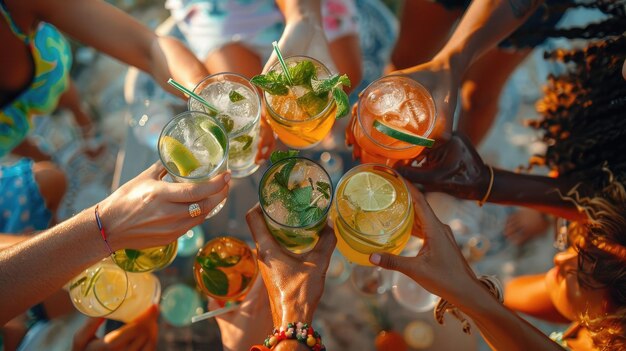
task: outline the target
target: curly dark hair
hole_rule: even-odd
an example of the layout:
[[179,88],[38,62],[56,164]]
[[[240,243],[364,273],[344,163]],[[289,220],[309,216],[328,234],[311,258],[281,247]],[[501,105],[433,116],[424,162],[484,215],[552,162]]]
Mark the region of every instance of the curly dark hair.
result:
[[570,69],[564,74],[558,76],[550,75],[544,91],[546,95],[535,105],[542,118],[528,122],[532,127],[541,130],[543,139],[548,146],[545,155],[536,155],[530,160],[530,165],[545,165],[560,176],[566,176],[589,187],[592,193],[599,191],[607,186],[606,177],[599,176],[606,161],[619,182],[626,182],[626,86],[621,73],[623,63],[626,56],[626,36],[619,36],[590,44],[586,49],[569,51],[562,50],[546,53],[546,57],[559,60],[569,65]]

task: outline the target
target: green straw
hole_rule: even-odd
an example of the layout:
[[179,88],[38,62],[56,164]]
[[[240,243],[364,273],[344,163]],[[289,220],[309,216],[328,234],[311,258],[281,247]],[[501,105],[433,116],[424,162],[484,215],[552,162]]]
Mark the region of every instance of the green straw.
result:
[[204,105],[205,106],[213,113],[215,114],[219,113],[218,109],[207,102],[205,99],[184,87],[184,86],[170,78],[167,82],[169,84],[180,91],[188,95]]
[[275,40],[272,44],[275,52],[280,63],[283,69],[284,74],[288,81],[289,85],[293,86],[292,78],[291,77],[287,66],[284,60],[277,43]]

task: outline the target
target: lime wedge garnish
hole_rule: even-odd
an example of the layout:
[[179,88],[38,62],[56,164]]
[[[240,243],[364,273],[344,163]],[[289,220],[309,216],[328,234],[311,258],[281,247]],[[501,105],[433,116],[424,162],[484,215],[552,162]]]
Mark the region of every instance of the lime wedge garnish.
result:
[[127,291],[127,278],[122,270],[118,269],[106,269],[106,268],[101,271],[99,276],[95,282],[93,288],[94,296],[101,305],[106,309],[110,311],[115,311],[122,303],[125,299]]
[[179,171],[181,176],[188,176],[190,173],[201,165],[197,159],[189,149],[175,138],[167,136],[164,136],[162,140],[163,150],[165,154],[169,157]]
[[435,140],[417,135],[398,127],[389,124],[379,120],[374,120],[373,126],[380,132],[388,136],[401,141],[411,144],[431,148],[434,144]]
[[378,211],[386,209],[394,203],[396,198],[396,192],[391,182],[381,176],[371,172],[361,172],[351,177],[346,185],[343,192],[356,205],[364,211]]

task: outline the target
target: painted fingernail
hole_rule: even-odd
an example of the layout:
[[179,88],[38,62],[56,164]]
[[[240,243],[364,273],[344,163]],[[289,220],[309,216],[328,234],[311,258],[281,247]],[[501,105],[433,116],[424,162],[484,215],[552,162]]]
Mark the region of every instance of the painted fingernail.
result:
[[372,264],[377,265],[379,264],[381,260],[381,256],[379,254],[375,253],[373,254],[371,254],[369,259]]

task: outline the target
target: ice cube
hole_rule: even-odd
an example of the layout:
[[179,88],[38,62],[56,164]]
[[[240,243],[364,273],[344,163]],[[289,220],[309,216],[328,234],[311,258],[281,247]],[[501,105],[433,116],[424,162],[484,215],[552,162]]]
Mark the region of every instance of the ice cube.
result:
[[403,128],[410,122],[409,118],[410,119],[409,115],[401,113],[399,114],[395,112],[388,112],[383,115],[382,118],[383,121],[395,126]]
[[371,91],[367,96],[365,100],[365,107],[375,115],[381,115],[390,111],[397,110],[405,98],[404,90],[399,86],[393,83],[388,82],[386,83],[382,83]]
[[400,114],[405,118],[410,127],[414,130],[418,130],[420,125],[426,122],[426,115],[425,106],[419,102],[414,100],[408,100],[403,103],[400,108]]

